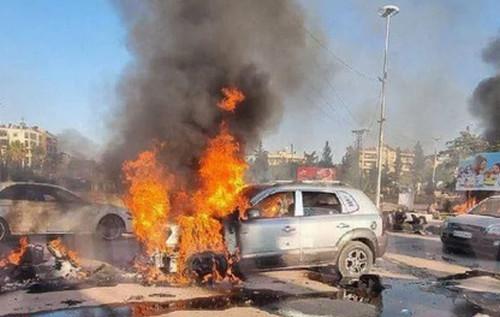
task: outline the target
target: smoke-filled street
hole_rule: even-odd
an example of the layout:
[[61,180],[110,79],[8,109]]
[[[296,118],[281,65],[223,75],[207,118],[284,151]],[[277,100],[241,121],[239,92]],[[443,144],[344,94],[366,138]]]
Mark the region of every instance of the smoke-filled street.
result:
[[0,316],[95,317],[198,316],[430,316],[481,317],[500,316],[500,95],[500,4],[494,1],[341,0],[136,0],[34,1],[3,0],[0,12],[0,29],[5,30],[0,45]]

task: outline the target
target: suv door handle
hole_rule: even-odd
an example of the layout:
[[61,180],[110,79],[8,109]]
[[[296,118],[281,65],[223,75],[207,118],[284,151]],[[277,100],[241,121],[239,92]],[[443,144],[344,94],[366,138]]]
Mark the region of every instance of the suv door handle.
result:
[[295,228],[290,226],[287,226],[282,229],[283,231],[288,233],[291,232],[295,231],[296,230]]
[[347,228],[351,227],[349,225],[344,223],[341,223],[339,224],[335,227],[343,229],[343,228]]

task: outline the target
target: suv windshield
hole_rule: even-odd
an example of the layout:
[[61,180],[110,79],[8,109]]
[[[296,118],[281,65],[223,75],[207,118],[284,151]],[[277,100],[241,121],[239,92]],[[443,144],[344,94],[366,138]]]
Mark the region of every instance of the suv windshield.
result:
[[477,215],[489,216],[496,217],[500,217],[500,198],[490,198],[481,203],[475,207],[470,211],[470,214]]

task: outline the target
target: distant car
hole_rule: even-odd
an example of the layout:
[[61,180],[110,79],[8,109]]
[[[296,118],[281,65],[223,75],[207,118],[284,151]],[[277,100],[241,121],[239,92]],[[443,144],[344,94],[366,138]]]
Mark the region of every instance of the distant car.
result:
[[[313,267],[333,264],[343,277],[358,277],[370,270],[376,258],[384,254],[387,242],[385,231],[387,222],[383,219],[382,215],[369,198],[361,191],[344,186],[332,184],[279,183],[274,185],[252,186],[246,190],[251,206],[247,212],[248,220],[232,220],[224,222],[224,235],[229,252],[233,253],[238,249],[240,257],[239,266],[240,271],[257,270],[267,270],[296,267]],[[172,248],[180,237],[176,234],[169,237],[167,244]],[[193,256],[197,263],[203,262],[199,257]],[[207,255],[206,251],[202,256]]]
[[75,194],[62,187],[50,184],[22,182],[0,183],[0,242],[12,235],[49,234],[96,234],[107,241],[119,238],[123,232],[131,232],[131,217],[125,209],[110,205],[98,204],[87,202]]
[[443,250],[446,252],[452,252],[458,250],[468,251],[480,255],[490,255],[494,254],[498,258],[500,254],[500,195],[487,198],[474,207],[466,214],[447,218],[442,225],[441,235],[441,239],[443,243]]

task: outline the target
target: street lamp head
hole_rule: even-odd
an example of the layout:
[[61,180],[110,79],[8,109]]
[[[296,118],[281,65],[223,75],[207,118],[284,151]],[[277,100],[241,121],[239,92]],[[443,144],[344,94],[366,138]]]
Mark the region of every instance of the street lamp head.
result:
[[395,15],[399,12],[399,8],[397,6],[393,5],[387,5],[379,9],[379,15],[382,17],[390,17]]

